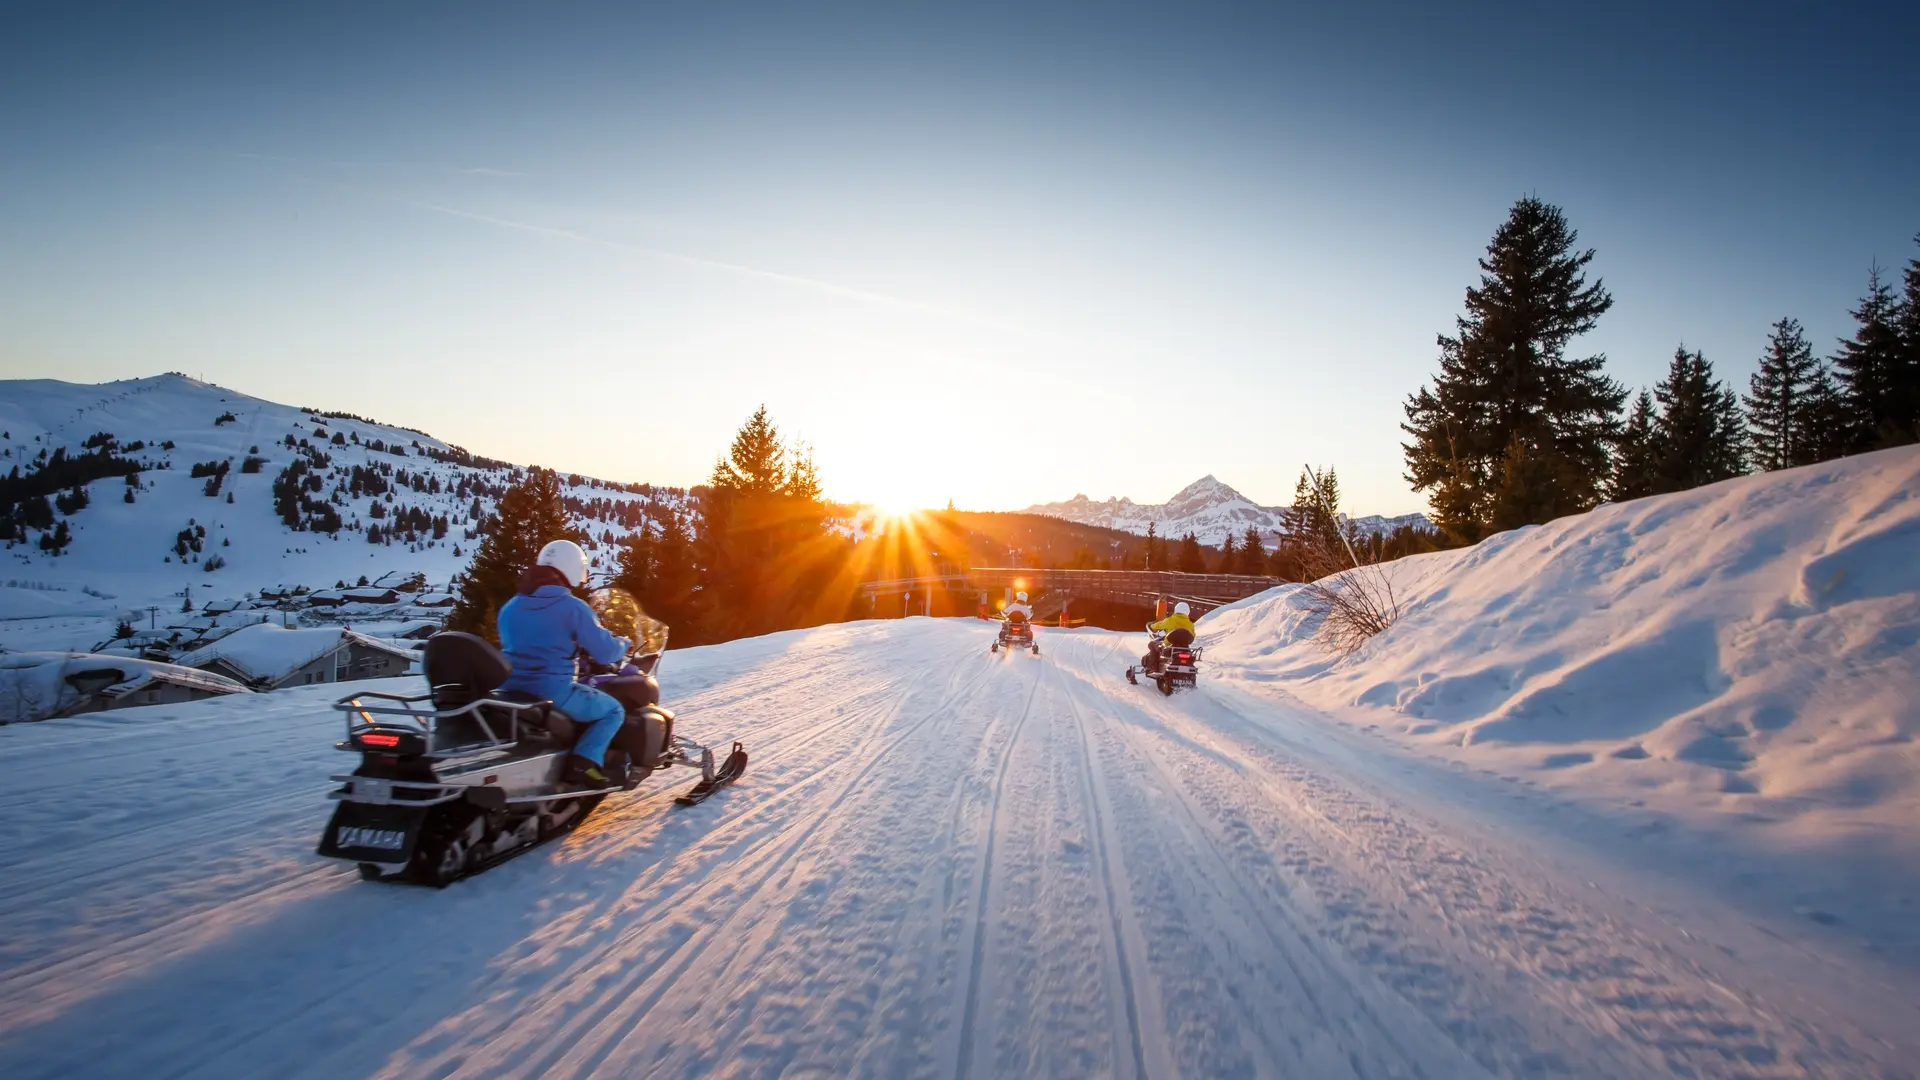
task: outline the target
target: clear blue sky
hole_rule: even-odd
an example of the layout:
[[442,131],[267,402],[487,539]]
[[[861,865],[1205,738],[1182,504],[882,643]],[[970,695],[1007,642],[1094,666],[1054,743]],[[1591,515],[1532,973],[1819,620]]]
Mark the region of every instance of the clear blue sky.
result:
[[9,4],[0,15],[0,375],[94,381],[180,370],[268,398],[368,413],[495,455],[626,479],[696,483],[756,404],[814,447],[832,495],[1004,509],[1078,493],[1158,499],[1209,471],[1264,502],[1285,501],[1303,461],[1335,464],[1354,512],[1415,510],[1399,451],[1402,400],[1435,370],[1434,334],[1449,330],[1486,241],[1515,197],[1532,192],[1565,208],[1617,302],[1582,350],[1607,353],[1617,378],[1647,385],[1682,341],[1744,385],[1772,319],[1796,315],[1826,352],[1874,263],[1903,266],[1920,226],[1920,23],[1911,4],[1513,4],[1181,5],[549,5],[114,6]]

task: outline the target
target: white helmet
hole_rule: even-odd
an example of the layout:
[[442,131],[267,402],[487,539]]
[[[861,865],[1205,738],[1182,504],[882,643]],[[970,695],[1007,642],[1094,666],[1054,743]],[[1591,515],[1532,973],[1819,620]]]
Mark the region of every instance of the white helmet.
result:
[[1177,602],[1173,609],[1175,614],[1187,617],[1190,613],[1190,606],[1185,602]]
[[587,555],[578,544],[570,540],[561,539],[550,542],[541,549],[536,561],[536,565],[553,567],[561,573],[571,587],[578,588],[585,584],[589,566]]
[[1022,603],[1026,603],[1028,599],[1028,594],[1023,591],[1016,593],[1016,601]]

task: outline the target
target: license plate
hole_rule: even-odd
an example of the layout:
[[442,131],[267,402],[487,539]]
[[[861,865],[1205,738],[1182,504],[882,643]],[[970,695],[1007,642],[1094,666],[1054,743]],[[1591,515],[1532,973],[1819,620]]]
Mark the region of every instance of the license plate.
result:
[[353,781],[353,795],[357,798],[369,801],[389,801],[392,795],[392,785],[389,780],[357,779]]
[[341,848],[356,848],[395,851],[402,849],[405,844],[405,831],[353,826],[343,826],[336,830],[335,839],[336,845]]

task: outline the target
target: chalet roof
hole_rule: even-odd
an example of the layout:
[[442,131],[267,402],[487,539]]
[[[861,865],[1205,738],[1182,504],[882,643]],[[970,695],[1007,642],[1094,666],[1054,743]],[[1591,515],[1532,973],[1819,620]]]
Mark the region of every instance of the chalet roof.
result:
[[275,682],[304,666],[349,645],[360,645],[412,660],[413,653],[394,644],[346,629],[328,627],[288,629],[269,623],[260,623],[240,629],[205,647],[180,656],[176,663],[190,667],[199,667],[217,660],[259,682]]

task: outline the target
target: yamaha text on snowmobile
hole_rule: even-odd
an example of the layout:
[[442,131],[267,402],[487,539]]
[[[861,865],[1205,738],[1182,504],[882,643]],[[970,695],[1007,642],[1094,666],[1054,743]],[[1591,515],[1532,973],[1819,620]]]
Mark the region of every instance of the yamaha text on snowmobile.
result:
[[646,616],[628,594],[604,589],[592,601],[608,629],[636,644],[617,670],[582,671],[577,677],[618,699],[626,707],[626,720],[606,756],[606,773],[629,783],[584,789],[561,782],[566,759],[580,726],[546,700],[493,689],[505,681],[511,667],[498,649],[476,635],[442,632],[427,640],[423,660],[430,693],[412,696],[365,692],[335,702],[346,718],[347,738],[336,747],[362,755],[358,769],[333,779],[345,785],[329,795],[339,802],[318,847],[319,854],[358,863],[362,878],[403,880],[442,886],[575,828],[605,797],[628,789],[656,769],[698,766],[702,779],[675,801],[694,804],[743,775],[748,757],[739,741],[717,767],[711,750],[676,734],[674,713],[660,706],[656,672],[666,646],[667,626]]
[[1140,665],[1127,667],[1126,678],[1130,684],[1137,684],[1139,676],[1144,676],[1154,681],[1164,695],[1171,696],[1177,688],[1194,688],[1197,684],[1197,664],[1201,655],[1201,649],[1194,645],[1194,633],[1185,629],[1176,629],[1164,635],[1148,628],[1156,648],[1150,648],[1148,657],[1144,657]]

